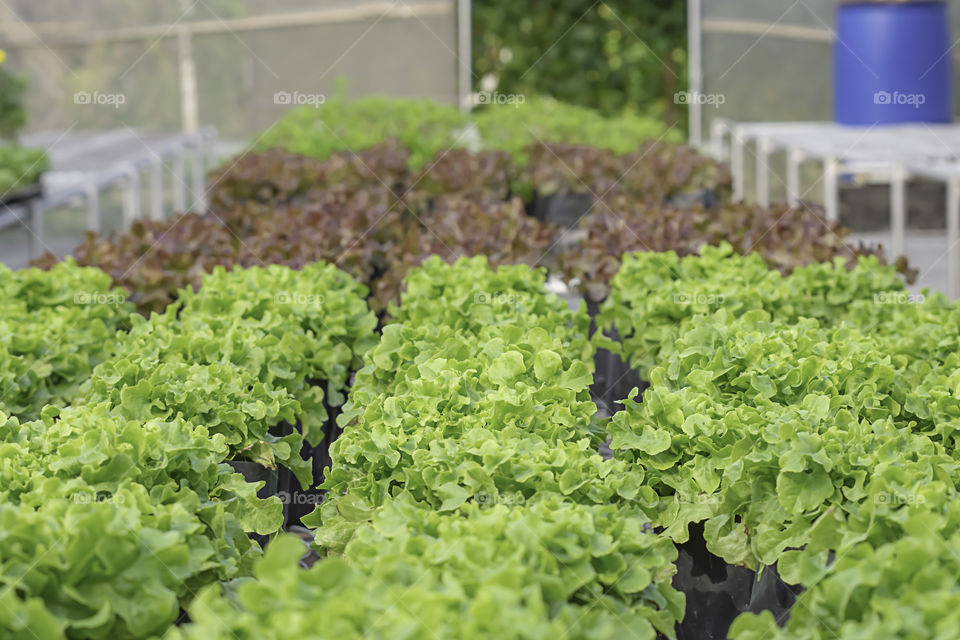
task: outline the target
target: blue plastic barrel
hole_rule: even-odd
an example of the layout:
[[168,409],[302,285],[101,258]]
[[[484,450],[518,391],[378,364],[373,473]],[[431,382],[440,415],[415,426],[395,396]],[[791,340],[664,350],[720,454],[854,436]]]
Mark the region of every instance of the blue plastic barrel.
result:
[[953,109],[951,46],[948,9],[945,1],[921,1],[895,2],[864,1],[843,4],[838,8],[834,63],[834,112],[837,123],[852,125],[865,125],[914,122],[947,123],[952,121]]

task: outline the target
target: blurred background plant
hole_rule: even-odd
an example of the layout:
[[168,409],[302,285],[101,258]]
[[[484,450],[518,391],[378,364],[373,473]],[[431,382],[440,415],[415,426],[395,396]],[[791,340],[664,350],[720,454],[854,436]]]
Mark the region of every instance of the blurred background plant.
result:
[[682,0],[556,0],[541,8],[528,1],[473,0],[473,58],[476,90],[496,90],[503,93],[547,95],[568,103],[590,107],[609,115],[619,114],[625,109],[664,119],[668,123],[685,132],[687,116],[685,107],[675,104],[674,93],[686,89],[686,3]]
[[12,74],[6,67],[2,66],[6,58],[6,53],[0,49],[0,138],[10,141],[15,140],[17,134],[26,122],[27,115],[23,105],[23,95],[27,85],[26,78]]
[[44,150],[20,148],[16,143],[18,133],[27,122],[27,113],[23,105],[23,95],[27,85],[27,78],[10,73],[3,65],[7,54],[0,49],[0,197],[25,186],[38,182],[42,173],[48,168],[48,159]]

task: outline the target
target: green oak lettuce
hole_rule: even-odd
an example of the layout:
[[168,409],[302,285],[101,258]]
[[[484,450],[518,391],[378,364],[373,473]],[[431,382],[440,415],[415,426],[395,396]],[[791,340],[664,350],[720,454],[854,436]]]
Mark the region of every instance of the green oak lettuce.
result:
[[28,420],[37,419],[46,404],[65,406],[77,398],[80,388],[98,364],[108,358],[117,335],[128,328],[132,305],[126,302],[126,292],[112,288],[110,276],[95,268],[81,268],[69,259],[48,271],[33,269],[13,271],[0,266],[0,412]]
[[[256,486],[245,482],[226,465],[217,464],[227,450],[222,438],[181,420],[136,422],[112,416],[105,404],[64,409],[46,408],[41,421],[22,423],[12,417],[0,423],[0,527],[5,541],[0,547],[0,582],[4,592],[16,594],[17,606],[50,638],[143,638],[163,631],[177,616],[181,607],[202,586],[248,572],[260,549],[247,537],[247,532],[272,533],[280,526],[282,506],[276,499],[262,501],[256,497]],[[0,627],[5,637],[23,633],[21,614],[10,620],[0,615]]]

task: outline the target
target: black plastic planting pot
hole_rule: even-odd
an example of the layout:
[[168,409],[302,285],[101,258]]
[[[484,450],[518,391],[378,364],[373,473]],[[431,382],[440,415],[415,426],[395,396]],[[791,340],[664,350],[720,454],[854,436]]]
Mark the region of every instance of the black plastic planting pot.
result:
[[552,223],[567,229],[577,227],[580,220],[589,213],[593,200],[591,194],[565,193],[555,193],[544,196],[537,194],[531,204],[530,213],[539,220]]
[[228,461],[228,463],[234,470],[242,475],[247,483],[251,483],[264,482],[264,486],[259,489],[257,495],[262,499],[268,498],[277,494],[278,490],[278,471],[275,469],[269,469],[255,462],[247,461]]
[[[278,492],[279,475],[277,469],[269,469],[257,463],[249,461],[228,461],[229,465],[237,472],[241,474],[248,483],[264,482],[264,486],[259,489],[257,494],[259,498],[264,499],[276,496]],[[250,532],[249,537],[263,547],[267,544],[269,537]]]
[[[620,409],[615,405],[627,399],[631,390],[635,387],[639,388],[639,393],[635,400],[639,402],[649,383],[641,379],[640,374],[618,355],[602,348],[597,350],[595,357],[595,369],[594,382],[591,386],[591,393],[596,402],[602,405],[611,415]],[[589,298],[585,298],[589,314],[591,318],[591,337],[597,330],[595,319],[599,312],[599,303],[595,302]],[[606,335],[612,339],[619,342],[619,336],[615,328]]]
[[758,613],[762,611],[770,611],[780,626],[784,625],[789,618],[790,611],[797,598],[804,591],[802,587],[789,585],[782,580],[775,565],[768,565],[761,570],[753,584],[748,610],[754,613]]
[[689,208],[695,206],[701,206],[707,209],[715,207],[721,201],[715,189],[709,188],[702,188],[693,191],[676,194],[668,198],[668,205],[678,208]]
[[[315,448],[304,441],[300,457],[311,462],[314,481],[310,487],[304,489],[291,471],[281,467],[279,494],[284,503],[284,518],[286,527],[302,525],[301,521],[303,517],[313,512],[322,501],[325,492],[317,488],[323,482],[325,470],[331,466],[330,447],[340,433],[336,424],[340,411],[340,407],[327,406],[328,419],[324,427],[324,438]],[[295,428],[301,431],[301,425],[285,425],[289,429]]]
[[686,595],[686,610],[682,622],[677,625],[677,640],[722,640],[726,638],[730,625],[737,616],[750,609],[752,591],[756,573],[749,569],[729,564],[707,550],[703,534],[703,525],[698,523],[689,525],[689,540],[678,546],[677,572],[673,578],[673,586]]
[[792,607],[803,588],[786,584],[780,577],[775,565],[765,567],[758,573],[750,569],[729,564],[706,548],[702,522],[689,525],[689,541],[678,545],[677,572],[673,579],[673,586],[686,595],[686,610],[682,622],[677,625],[677,640],[721,640],[726,638],[730,626],[736,617],[745,612],[758,613],[769,610],[781,627],[787,622]]

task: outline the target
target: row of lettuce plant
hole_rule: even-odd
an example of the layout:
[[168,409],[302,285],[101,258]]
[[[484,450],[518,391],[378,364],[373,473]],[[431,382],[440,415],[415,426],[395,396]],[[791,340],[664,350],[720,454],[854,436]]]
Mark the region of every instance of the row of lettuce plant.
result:
[[646,484],[660,496],[657,524],[676,542],[686,541],[690,523],[702,523],[707,548],[730,564],[759,569],[773,565],[787,583],[804,587],[783,630],[771,613],[741,615],[729,631],[734,639],[849,637],[878,638],[948,637],[956,626],[960,568],[956,560],[958,473],[955,426],[960,415],[956,371],[960,316],[943,296],[908,294],[892,269],[865,258],[850,271],[840,264],[797,269],[789,278],[767,270],[760,260],[730,256],[730,249],[706,249],[701,257],[678,258],[671,254],[628,255],[601,313],[606,326],[615,325],[623,337],[623,350],[652,383],[641,403],[627,402],[609,426],[615,456],[643,470]]
[[[415,174],[407,168],[408,151],[383,145],[361,152],[335,154],[322,161],[276,150],[242,155],[211,176],[210,212],[184,215],[168,221],[139,221],[130,229],[106,238],[91,234],[73,253],[80,264],[97,266],[110,273],[142,312],[163,311],[181,288],[199,286],[202,275],[217,266],[280,264],[296,268],[319,260],[333,263],[370,288],[372,306],[378,312],[397,299],[405,273],[433,254],[451,261],[462,255],[486,255],[497,264],[524,264],[554,268],[596,303],[605,299],[624,252],[676,250],[681,255],[695,254],[701,245],[728,242],[740,253],[760,252],[769,266],[787,273],[802,265],[841,257],[853,261],[859,256],[883,252],[878,247],[853,246],[843,238],[847,231],[806,209],[766,208],[730,203],[714,209],[664,206],[666,200],[691,191],[722,187],[716,164],[692,151],[656,144],[619,158],[596,149],[541,145],[520,179],[532,181],[540,195],[575,190],[586,194],[581,229],[571,231],[528,214],[537,207],[515,196],[516,170],[503,152],[444,151]],[[48,255],[39,265],[56,264],[56,258]]]
[[181,607],[201,585],[247,573],[258,550],[246,532],[273,530],[281,507],[257,500],[255,488],[220,462],[229,452],[223,439],[181,419],[132,421],[114,416],[105,404],[60,409],[50,404],[38,421],[20,423],[16,418],[5,418],[0,425],[0,448],[3,457],[0,503],[3,543],[0,547],[0,582],[4,607],[0,607],[0,633],[4,638],[51,640],[70,638],[144,638],[163,631],[177,618]]
[[893,261],[900,272],[911,282],[917,275],[904,257],[887,256],[881,245],[868,245],[850,239],[850,230],[837,223],[826,220],[819,212],[805,208],[782,205],[764,207],[742,203],[720,203],[710,208],[695,206],[680,207],[640,201],[617,195],[595,202],[592,211],[583,221],[583,235],[576,244],[560,254],[559,261],[564,279],[593,303],[600,304],[610,295],[612,278],[620,271],[624,257],[637,251],[664,253],[673,251],[681,257],[699,254],[702,246],[730,245],[735,253],[742,255],[758,254],[769,267],[786,275],[798,268],[819,263],[833,263],[838,257],[854,266],[860,257],[876,256],[880,262]]
[[893,292],[878,295],[877,304],[855,303],[850,323],[870,338],[876,355],[892,370],[892,380],[861,391],[870,421],[885,421],[889,426],[883,437],[873,439],[864,485],[865,500],[853,492],[831,513],[820,520],[804,553],[798,553],[793,570],[796,582],[811,585],[795,606],[793,618],[783,630],[775,629],[767,617],[743,616],[732,630],[738,638],[751,639],[763,634],[782,639],[816,638],[826,628],[843,637],[888,638],[950,637],[960,621],[960,565],[957,561],[958,527],[958,463],[956,428],[960,414],[957,368],[960,343],[960,309],[939,294],[919,297]]
[[[44,640],[152,637],[169,627],[201,586],[249,574],[262,549],[247,534],[271,535],[282,525],[283,504],[275,497],[266,500],[224,461],[246,459],[271,467],[286,463],[306,487],[313,481],[311,467],[300,457],[302,440],[319,441],[328,406],[341,404],[349,373],[372,342],[376,319],[365,304],[366,289],[330,265],[314,265],[297,272],[281,267],[212,273],[200,291],[182,291],[179,304],[148,320],[138,316],[109,288],[106,274],[65,263],[50,271],[5,272],[1,287],[9,294],[2,322],[20,322],[6,346],[11,364],[46,373],[42,377],[18,376],[15,395],[22,415],[0,418],[0,520],[4,544],[0,544],[0,636]],[[283,422],[300,427],[286,436],[273,431]],[[39,325],[48,321],[54,332],[44,337]],[[29,421],[31,408],[42,405],[38,420]],[[111,328],[123,320],[130,328],[114,333]]]
[[610,294],[599,307],[597,325],[610,333],[615,328],[621,344],[616,347],[644,377],[674,349],[676,338],[689,328],[691,321],[722,309],[735,316],[760,308],[785,321],[813,318],[827,325],[835,324],[853,314],[863,315],[857,302],[873,303],[888,298],[893,302],[909,299],[902,278],[891,268],[885,266],[874,256],[862,257],[854,263],[840,257],[828,262],[817,262],[795,269],[788,276],[771,269],[759,254],[738,255],[727,242],[716,247],[703,245],[695,255],[682,257],[675,252],[637,252],[625,254],[623,264],[612,281]]
[[291,639],[323,628],[347,638],[390,637],[457,638],[654,638],[658,632],[674,638],[674,624],[683,612],[683,597],[670,586],[676,550],[671,541],[654,533],[649,515],[656,511],[656,496],[643,487],[643,476],[622,461],[605,460],[595,451],[601,436],[588,390],[592,369],[586,309],[575,311],[544,290],[544,273],[517,266],[491,270],[481,256],[447,265],[435,257],[409,275],[407,289],[352,387],[340,421],[345,431],[332,448],[333,466],[324,483],[330,496],[313,515],[317,547],[326,557],[306,571],[296,568],[303,551],[302,543],[282,538],[272,542],[253,582],[238,582],[206,590],[189,611],[193,622],[170,632],[170,639],[250,637]]
[[350,373],[360,364],[361,354],[373,344],[376,319],[365,303],[366,289],[330,264],[314,263],[297,271],[277,265],[227,271],[221,267],[204,277],[200,290],[183,289],[176,303],[147,319],[138,316],[113,357],[95,370],[84,398],[90,402],[107,401],[124,416],[164,418],[180,415],[224,436],[231,449],[231,459],[251,460],[271,469],[278,463],[294,471],[304,487],[312,483],[311,465],[300,456],[302,441],[316,446],[323,437],[329,409],[341,406]]
[[256,149],[280,148],[322,160],[337,152],[362,150],[391,141],[410,149],[409,166],[418,169],[435,157],[437,153],[451,148],[492,149],[507,151],[519,164],[526,164],[530,145],[541,142],[590,145],[622,154],[633,151],[645,141],[659,138],[675,143],[683,138],[679,131],[670,129],[661,121],[632,114],[608,117],[590,109],[565,104],[547,97],[523,96],[507,105],[492,101],[468,116],[455,106],[426,99],[395,98],[372,96],[357,99],[331,98],[322,105],[289,110],[282,118],[256,138]]

